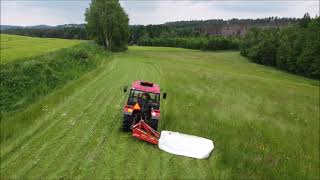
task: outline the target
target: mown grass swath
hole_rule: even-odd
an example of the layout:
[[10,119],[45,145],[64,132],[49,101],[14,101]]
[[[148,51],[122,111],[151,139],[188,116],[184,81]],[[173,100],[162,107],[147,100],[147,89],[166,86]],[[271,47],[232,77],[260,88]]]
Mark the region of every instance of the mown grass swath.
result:
[[[1,123],[3,129],[10,129],[18,122],[23,122],[23,117],[31,115],[35,117],[27,123],[27,130],[19,131],[9,139],[1,142],[1,178],[84,178],[101,179],[105,178],[126,179],[166,179],[170,178],[181,179],[237,179],[241,178],[264,179],[319,179],[319,85],[317,81],[279,71],[273,68],[252,63],[235,51],[231,52],[207,52],[175,48],[153,47],[130,47],[128,52],[116,53],[111,57],[102,55],[98,59],[109,58],[96,69],[34,103],[27,107],[23,113],[17,112],[14,119],[6,118]],[[130,133],[121,133],[122,107],[128,95],[122,92],[121,87],[138,79],[156,82],[168,93],[167,99],[161,102],[161,111],[160,130],[168,130],[191,134],[212,139],[215,144],[215,149],[209,159],[200,161],[166,153],[151,145],[132,138]]]
[[[32,119],[33,116],[27,114],[24,122],[19,122],[2,120],[15,115],[18,114],[31,104],[46,96],[48,94],[54,90],[63,86],[67,83],[82,76],[84,74],[99,66],[101,56],[106,56],[103,49],[94,44],[87,43],[83,43],[74,47],[66,49],[62,49],[57,51],[31,58],[21,59],[21,61],[17,61],[0,65],[0,98],[1,124],[2,128],[1,135],[1,141],[4,141],[17,131],[27,127],[30,122],[26,120],[27,119]],[[8,124],[14,125],[12,127],[8,126]]]

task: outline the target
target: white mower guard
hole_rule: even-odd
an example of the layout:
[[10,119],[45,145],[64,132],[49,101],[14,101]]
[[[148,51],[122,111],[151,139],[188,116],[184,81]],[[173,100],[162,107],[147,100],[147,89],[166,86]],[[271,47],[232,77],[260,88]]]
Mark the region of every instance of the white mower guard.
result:
[[211,140],[200,137],[180,133],[176,132],[166,131],[161,131],[161,135],[159,141],[158,147],[162,150],[173,154],[190,157],[198,159],[203,159],[208,158],[210,154],[214,147],[213,143]]

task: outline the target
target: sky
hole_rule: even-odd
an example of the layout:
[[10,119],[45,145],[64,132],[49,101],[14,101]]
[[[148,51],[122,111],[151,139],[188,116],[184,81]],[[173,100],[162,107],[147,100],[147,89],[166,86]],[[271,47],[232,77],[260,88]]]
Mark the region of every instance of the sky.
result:
[[[307,12],[313,17],[319,14],[319,1],[308,0],[302,1],[295,0],[287,1],[282,0],[260,1],[239,1],[212,1],[208,0],[206,1],[192,0],[194,1],[184,0],[173,1],[167,0],[158,1],[146,0],[126,0],[120,2],[130,19],[129,24],[161,24],[167,22],[186,20],[224,19],[239,18],[239,19],[250,18],[261,18],[273,16],[284,17],[302,17]],[[1,25],[15,25],[26,26],[44,24],[51,26],[65,24],[77,24],[84,23],[84,13],[86,8],[89,7],[90,1],[86,0],[79,1],[75,0],[38,0],[34,1],[24,0],[17,1],[11,0],[1,0]]]

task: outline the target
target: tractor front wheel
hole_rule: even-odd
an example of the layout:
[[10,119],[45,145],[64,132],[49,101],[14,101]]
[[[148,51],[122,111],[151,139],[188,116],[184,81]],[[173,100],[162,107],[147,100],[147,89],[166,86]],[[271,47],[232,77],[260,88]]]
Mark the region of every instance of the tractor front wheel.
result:
[[128,115],[124,115],[123,119],[122,130],[125,132],[127,132],[131,130],[132,121],[132,117]]

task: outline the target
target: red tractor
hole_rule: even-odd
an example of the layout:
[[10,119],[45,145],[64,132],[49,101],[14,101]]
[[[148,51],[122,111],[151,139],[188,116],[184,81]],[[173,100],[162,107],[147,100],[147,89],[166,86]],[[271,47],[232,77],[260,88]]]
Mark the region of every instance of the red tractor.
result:
[[[158,126],[158,122],[160,117],[160,86],[155,83],[143,81],[134,81],[132,84],[127,102],[124,107],[123,114],[123,122],[122,127],[123,131],[129,131],[134,130],[135,126],[141,126],[141,124],[147,124],[147,126],[152,128],[152,130],[156,131]],[[167,98],[166,97],[166,93],[163,93],[163,99]],[[127,92],[127,86],[124,87],[124,92]],[[142,119],[142,123],[140,123]]]

